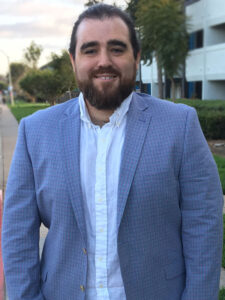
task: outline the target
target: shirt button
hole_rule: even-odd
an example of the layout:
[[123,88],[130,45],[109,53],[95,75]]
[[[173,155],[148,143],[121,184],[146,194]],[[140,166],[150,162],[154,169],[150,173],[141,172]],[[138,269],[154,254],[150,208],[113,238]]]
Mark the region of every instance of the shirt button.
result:
[[82,292],[84,292],[84,288],[85,289],[83,285],[80,285],[80,288]]
[[84,248],[82,249],[84,254],[87,254],[87,250]]
[[98,230],[102,233],[104,230],[105,229],[101,228]]
[[99,288],[103,288],[103,285],[101,284],[100,283]]
[[102,198],[99,198],[98,201],[99,202],[101,203],[103,200]]
[[99,257],[98,260],[101,261],[104,259],[101,257]]

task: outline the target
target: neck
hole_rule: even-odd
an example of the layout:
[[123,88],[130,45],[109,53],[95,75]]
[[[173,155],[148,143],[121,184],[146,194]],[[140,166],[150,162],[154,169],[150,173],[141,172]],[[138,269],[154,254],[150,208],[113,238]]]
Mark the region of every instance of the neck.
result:
[[109,119],[112,114],[113,114],[114,110],[99,110],[92,106],[89,102],[85,100],[86,106],[91,120],[94,124],[99,126],[101,127],[105,124],[109,122]]

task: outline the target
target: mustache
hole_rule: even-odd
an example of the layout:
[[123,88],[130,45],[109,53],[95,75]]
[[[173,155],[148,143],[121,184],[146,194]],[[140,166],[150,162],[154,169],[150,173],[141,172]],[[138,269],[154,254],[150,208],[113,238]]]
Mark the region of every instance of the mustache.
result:
[[93,77],[94,77],[100,74],[108,73],[118,76],[122,75],[121,74],[119,71],[110,66],[108,67],[99,67],[98,69],[94,70],[89,74]]

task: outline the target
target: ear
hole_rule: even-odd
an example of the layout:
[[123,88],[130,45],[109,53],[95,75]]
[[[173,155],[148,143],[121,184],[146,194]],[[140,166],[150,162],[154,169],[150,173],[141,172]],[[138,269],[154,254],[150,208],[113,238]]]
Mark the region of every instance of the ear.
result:
[[72,66],[74,73],[75,71],[75,62],[73,57],[71,53],[68,55],[70,55],[70,59]]
[[141,57],[141,53],[140,50],[137,54],[136,63],[136,69],[138,70]]

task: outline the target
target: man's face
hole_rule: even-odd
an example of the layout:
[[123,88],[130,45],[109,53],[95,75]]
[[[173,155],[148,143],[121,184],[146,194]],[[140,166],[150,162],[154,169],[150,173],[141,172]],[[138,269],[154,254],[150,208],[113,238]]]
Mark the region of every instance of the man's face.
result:
[[132,46],[130,42],[128,29],[126,24],[117,16],[112,18],[104,18],[103,20],[89,19],[84,19],[78,27],[77,36],[77,41],[75,53],[75,60],[71,59],[72,64],[75,72],[78,85],[83,94],[85,99],[93,106],[99,110],[103,109],[107,110],[119,107],[123,100],[132,92],[135,82],[136,72],[139,61],[139,53],[136,61],[134,58]]

